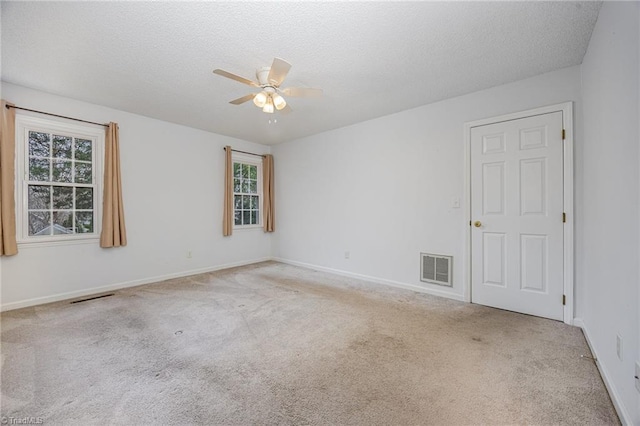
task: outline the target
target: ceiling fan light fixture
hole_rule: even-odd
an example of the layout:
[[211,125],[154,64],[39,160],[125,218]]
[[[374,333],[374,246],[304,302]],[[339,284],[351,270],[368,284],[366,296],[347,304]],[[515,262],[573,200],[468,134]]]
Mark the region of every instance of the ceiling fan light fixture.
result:
[[281,110],[286,106],[286,102],[284,98],[278,94],[275,94],[273,97],[273,103],[275,107],[277,110]]
[[264,107],[267,102],[267,93],[263,91],[254,96],[253,101],[256,106],[260,108]]
[[266,100],[266,102],[263,107],[263,112],[268,113],[274,113],[274,106],[273,101],[271,96],[268,96]]

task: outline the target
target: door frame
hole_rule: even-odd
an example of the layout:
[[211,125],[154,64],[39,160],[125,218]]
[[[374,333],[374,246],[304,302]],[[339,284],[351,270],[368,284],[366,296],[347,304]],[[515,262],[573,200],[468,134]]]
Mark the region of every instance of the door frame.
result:
[[465,249],[463,255],[463,293],[465,302],[472,302],[471,287],[472,282],[471,265],[471,151],[471,128],[555,112],[562,112],[562,120],[565,136],[563,147],[563,209],[566,214],[566,221],[563,228],[563,292],[566,297],[566,303],[563,307],[563,322],[573,326],[574,314],[574,190],[574,167],[573,150],[574,140],[573,117],[573,101],[552,105],[464,123],[464,151],[465,159],[464,182],[464,197],[466,204],[464,215],[465,237]]

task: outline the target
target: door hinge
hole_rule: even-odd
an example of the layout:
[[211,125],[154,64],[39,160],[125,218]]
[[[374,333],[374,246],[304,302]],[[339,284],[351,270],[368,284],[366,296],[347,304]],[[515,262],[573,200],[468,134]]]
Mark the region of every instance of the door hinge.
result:
[[565,140],[566,134],[565,129],[562,129],[562,140]]
[[563,295],[562,298],[562,304],[565,305],[566,305],[566,295]]
[[563,223],[566,223],[566,213],[564,212],[563,211],[562,218]]

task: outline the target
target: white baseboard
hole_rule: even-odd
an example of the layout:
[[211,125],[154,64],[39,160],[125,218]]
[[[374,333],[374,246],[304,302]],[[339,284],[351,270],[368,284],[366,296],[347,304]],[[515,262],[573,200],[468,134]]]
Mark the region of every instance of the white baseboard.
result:
[[270,260],[301,267],[326,272],[338,275],[362,280],[393,287],[406,289],[418,292],[465,302],[464,296],[459,294],[435,289],[428,288],[406,283],[355,273],[306,263],[275,257],[274,257]]
[[579,318],[574,318],[573,324],[581,328],[582,330],[588,345],[592,353],[596,359],[595,363],[598,369],[615,408],[618,415],[623,425],[632,426],[631,417],[623,404],[618,392],[609,375],[605,366],[601,362],[597,351],[590,338],[588,329],[583,319]]
[[170,279],[184,277],[209,272],[252,264],[271,260],[270,256],[264,258],[230,263],[214,266],[184,271],[168,274],[113,284],[70,292],[35,298],[4,304],[0,306],[0,312],[49,303],[81,297],[88,296],[115,290],[153,283]]

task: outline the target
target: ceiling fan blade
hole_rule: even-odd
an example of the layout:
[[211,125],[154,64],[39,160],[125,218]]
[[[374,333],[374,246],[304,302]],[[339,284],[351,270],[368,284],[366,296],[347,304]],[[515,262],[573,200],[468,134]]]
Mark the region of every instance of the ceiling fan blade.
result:
[[282,93],[287,96],[294,97],[304,97],[319,98],[323,96],[323,89],[312,88],[290,87],[282,90]]
[[292,112],[292,108],[287,104],[283,109],[279,111],[280,113],[285,114],[290,114],[288,113]]
[[233,100],[229,102],[230,104],[239,105],[253,99],[254,98],[256,94],[249,94],[240,98]]
[[279,58],[274,58],[273,62],[271,66],[269,74],[267,78],[268,82],[273,85],[278,86],[283,82],[287,75],[291,66],[289,63]]
[[220,69],[216,69],[212,71],[214,72],[212,73],[217,74],[234,80],[254,87],[261,87],[257,83],[251,80],[244,78],[232,73]]

